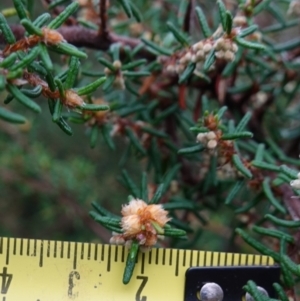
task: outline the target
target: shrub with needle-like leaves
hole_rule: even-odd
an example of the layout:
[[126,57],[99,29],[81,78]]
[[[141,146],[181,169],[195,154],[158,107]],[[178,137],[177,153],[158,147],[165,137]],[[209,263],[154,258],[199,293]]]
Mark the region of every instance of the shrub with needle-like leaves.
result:
[[[199,1],[185,0],[163,1],[104,0],[52,1],[14,0],[12,7],[0,7],[0,95],[3,100],[0,106],[0,119],[12,123],[29,123],[31,118],[26,109],[39,114],[45,100],[54,123],[68,135],[73,133],[71,123],[85,126],[91,148],[106,144],[112,157],[121,149],[120,165],[123,169],[120,181],[129,191],[129,198],[119,210],[122,216],[114,214],[99,203],[94,202],[91,217],[111,232],[111,243],[128,245],[130,250],[122,282],[129,283],[138,252],[147,250],[155,245],[177,247],[195,248],[216,216],[223,216],[223,210],[230,212],[229,235],[225,251],[245,248],[245,242],[262,254],[271,256],[282,268],[281,284],[273,284],[281,301],[296,300],[296,287],[299,280],[300,181],[299,176],[300,109],[299,98],[300,76],[299,70],[300,40],[297,35],[299,24],[299,1],[279,0]],[[143,171],[139,187],[126,170],[131,158]],[[258,293],[255,283],[250,280],[244,289],[259,301],[268,300]],[[44,2],[46,12],[36,15],[34,7],[39,2]]]

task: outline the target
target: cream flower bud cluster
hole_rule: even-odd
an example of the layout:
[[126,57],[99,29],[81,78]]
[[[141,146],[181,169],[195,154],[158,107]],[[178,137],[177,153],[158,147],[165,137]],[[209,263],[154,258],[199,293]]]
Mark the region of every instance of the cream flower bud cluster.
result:
[[238,47],[236,43],[232,42],[232,40],[221,37],[220,38],[216,40],[214,44],[215,52],[215,56],[220,59],[224,59],[225,61],[230,62],[234,60],[235,58],[235,54],[238,50]]
[[297,174],[297,179],[290,182],[290,185],[295,189],[300,189],[300,173]]
[[167,66],[166,70],[171,73],[175,73],[180,74],[184,72],[189,63],[196,63],[196,67],[197,69],[201,69],[203,65],[203,64],[210,52],[213,48],[213,41],[207,40],[203,41],[198,42],[191,47],[187,52],[185,52],[177,62],[176,65],[171,64]]
[[[204,40],[206,41],[201,41],[197,43],[192,46],[192,50],[194,51],[194,55],[192,57],[191,61],[195,63],[196,63],[196,70],[201,70],[203,67],[203,65],[209,54],[213,48],[214,42],[215,41],[208,40]],[[213,70],[214,68],[214,66],[212,65],[209,70]]]
[[[208,39],[198,42],[191,46],[191,48],[180,57],[175,64],[169,64],[166,69],[166,71],[171,73],[182,74],[190,63],[196,63],[196,68],[195,73],[203,68],[204,63],[212,49],[215,49],[215,54],[216,58],[222,59],[228,62],[234,61],[235,57],[235,53],[237,52],[238,48],[237,44],[228,39],[222,37],[215,40]],[[209,70],[213,70],[215,65],[212,65]]]
[[197,136],[196,140],[201,143],[205,145],[208,149],[212,150],[216,148],[218,144],[217,137],[216,133],[212,131],[204,133],[199,133]]

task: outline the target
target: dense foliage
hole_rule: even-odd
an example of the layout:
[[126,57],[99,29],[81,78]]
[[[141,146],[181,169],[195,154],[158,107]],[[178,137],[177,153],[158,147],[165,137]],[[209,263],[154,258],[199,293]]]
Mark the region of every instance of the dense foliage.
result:
[[[237,1],[165,0],[142,1],[124,0],[103,0],[53,1],[13,0],[0,3],[0,99],[1,191],[5,192],[2,201],[2,234],[47,238],[50,230],[52,238],[80,240],[93,239],[95,233],[101,241],[107,242],[112,235],[87,216],[91,201],[95,210],[89,214],[107,229],[116,232],[111,240],[116,243],[131,243],[131,250],[152,246],[160,235],[171,237],[157,244],[164,247],[256,252],[271,256],[282,266],[282,283],[275,285],[280,300],[296,299],[299,278],[300,210],[299,140],[300,136],[299,70],[300,40],[297,36],[299,30],[300,1],[280,0],[241,0]],[[125,204],[137,199],[150,203],[143,233],[128,230],[133,224],[121,222],[120,211],[123,203],[123,219],[128,213]],[[258,300],[265,300],[251,283],[245,287]],[[168,220],[162,210],[156,219],[158,208],[167,210],[172,219]],[[128,190],[119,190],[120,184]],[[40,2],[45,6],[41,12]]]

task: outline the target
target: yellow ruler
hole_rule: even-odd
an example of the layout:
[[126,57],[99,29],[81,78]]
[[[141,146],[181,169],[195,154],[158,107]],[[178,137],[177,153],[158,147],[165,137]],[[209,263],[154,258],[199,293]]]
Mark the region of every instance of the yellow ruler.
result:
[[188,268],[194,266],[256,266],[260,265],[267,266],[274,266],[273,259],[266,256],[200,251],[155,248],[151,251],[139,255],[131,281],[127,286],[122,283],[124,268],[128,250],[121,246],[98,244],[10,238],[0,238],[0,274],[1,288],[0,301],[61,301],[65,300],[88,301],[158,301],[163,300],[182,301],[184,293],[185,273]]

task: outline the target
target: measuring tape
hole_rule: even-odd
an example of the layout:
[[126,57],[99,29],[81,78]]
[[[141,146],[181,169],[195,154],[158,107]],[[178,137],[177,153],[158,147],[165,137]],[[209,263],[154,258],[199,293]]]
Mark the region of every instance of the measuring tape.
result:
[[[191,297],[188,288],[194,280],[195,286],[200,285],[199,279],[208,276],[210,280],[219,275],[227,279],[227,286],[234,282],[234,277],[241,278],[238,276],[230,275],[230,271],[241,268],[248,269],[254,278],[248,278],[255,281],[261,271],[263,281],[270,276],[271,281],[278,274],[272,258],[267,256],[225,253],[217,252],[154,248],[150,252],[139,254],[133,275],[129,284],[123,285],[122,280],[128,250],[122,246],[99,244],[12,238],[0,238],[0,272],[1,290],[0,301],[63,301],[67,300],[86,301],[172,301],[199,300],[195,291]],[[206,271],[197,276],[202,267]],[[256,269],[261,269],[259,273]],[[192,292],[196,289],[192,287]]]

